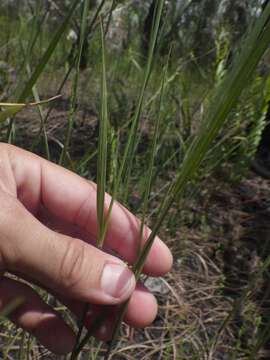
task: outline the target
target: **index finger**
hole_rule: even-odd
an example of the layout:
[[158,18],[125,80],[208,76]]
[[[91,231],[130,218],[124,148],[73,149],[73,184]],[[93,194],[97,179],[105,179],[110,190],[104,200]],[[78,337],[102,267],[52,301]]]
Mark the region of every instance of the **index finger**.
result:
[[[11,166],[17,190],[17,196],[27,209],[36,215],[42,205],[54,216],[64,221],[77,226],[88,233],[90,238],[97,238],[98,228],[97,222],[96,199],[96,185],[88,181],[66,169],[45,160],[33,154],[10,145],[3,145],[7,151]],[[104,244],[132,264],[135,260],[136,256],[140,230],[140,221],[125,208],[117,202],[115,202],[111,213],[107,234]],[[168,271],[172,264],[172,256],[166,245],[158,238],[156,238],[145,265],[145,271],[149,274],[157,276],[162,275]],[[108,211],[111,197],[106,194],[105,203],[105,211]],[[143,243],[146,241],[150,233],[149,229],[145,228],[143,239]]]

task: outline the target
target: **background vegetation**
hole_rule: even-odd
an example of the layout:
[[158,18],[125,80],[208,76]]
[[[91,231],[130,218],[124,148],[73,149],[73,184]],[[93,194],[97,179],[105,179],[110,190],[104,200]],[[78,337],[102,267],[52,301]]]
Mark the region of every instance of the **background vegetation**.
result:
[[[83,0],[71,12],[73,1],[51,0],[42,1],[1,0],[0,8],[0,102],[22,102],[45,100],[61,93],[61,98],[48,104],[35,107],[27,107],[17,114],[2,112],[0,138],[37,153],[69,168],[83,176],[98,182],[97,163],[101,161],[98,155],[99,124],[102,119],[100,108],[108,105],[109,118],[107,172],[107,191],[113,192],[128,137],[132,130],[132,119],[138,119],[138,129],[131,140],[133,152],[127,153],[133,167],[125,166],[116,197],[151,226],[157,221],[159,205],[183,163],[189,149],[210,109],[212,100],[245,43],[246,31],[256,22],[267,2],[258,0],[173,0],[166,2],[162,14],[158,37],[148,79],[146,75],[153,38],[151,32],[156,1],[91,1],[84,28],[82,20]],[[268,263],[270,230],[269,183],[250,172],[250,165],[256,153],[266,121],[267,106],[270,100],[269,57],[266,53],[245,88],[237,105],[232,107],[223,128],[213,142],[199,170],[185,188],[181,201],[177,198],[159,233],[174,252],[175,267],[166,279],[145,279],[147,284],[158,297],[161,311],[153,326],[143,331],[133,331],[124,325],[121,330],[121,340],[111,355],[116,359],[269,359],[269,284]],[[0,357],[7,359],[21,359],[54,358],[32,339],[1,317]],[[100,80],[104,71],[99,21],[99,14],[103,14],[106,45],[106,72],[108,95],[101,89]],[[82,359],[101,359],[103,345],[91,340],[82,354]],[[147,182],[149,159],[154,155],[151,184]],[[48,296],[48,301],[70,318],[61,304]],[[146,77],[148,82],[138,109],[138,99]],[[157,142],[153,151],[152,142],[156,135]],[[147,209],[144,203],[148,188]],[[160,119],[159,129],[154,124]],[[59,36],[54,36],[57,27]]]

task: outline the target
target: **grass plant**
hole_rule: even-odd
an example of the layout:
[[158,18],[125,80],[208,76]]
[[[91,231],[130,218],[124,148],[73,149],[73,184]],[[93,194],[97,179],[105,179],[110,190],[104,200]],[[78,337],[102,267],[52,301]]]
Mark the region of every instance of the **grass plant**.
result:
[[[199,74],[191,76],[184,62],[174,58],[173,49],[167,54],[165,64],[158,56],[163,40],[165,0],[156,1],[148,56],[145,65],[140,60],[140,56],[130,49],[117,58],[108,62],[107,47],[110,27],[114,20],[114,11],[124,5],[115,0],[109,1],[102,0],[92,13],[90,0],[72,2],[60,27],[49,41],[48,46],[35,67],[30,61],[41,38],[40,32],[50,15],[49,11],[42,14],[40,4],[35,6],[31,25],[35,29],[25,44],[20,44],[24,52],[19,73],[22,78],[25,70],[28,75],[27,81],[21,81],[17,86],[14,99],[1,103],[0,124],[4,128],[7,124],[7,142],[16,142],[16,122],[12,119],[23,110],[38,108],[41,126],[32,148],[36,149],[43,136],[46,158],[52,158],[47,131],[47,124],[53,109],[53,99],[41,101],[42,87],[38,82],[46,73],[46,69],[55,54],[57,47],[63,40],[80,3],[81,12],[78,16],[80,26],[79,45],[75,56],[61,80],[56,94],[61,93],[71,78],[71,95],[68,101],[68,120],[64,135],[58,143],[61,148],[60,156],[54,160],[94,179],[97,183],[97,208],[98,234],[96,246],[102,250],[114,202],[118,200],[129,206],[131,202],[129,194],[136,193],[138,199],[134,207],[141,221],[137,258],[131,267],[137,280],[141,279],[143,267],[156,236],[166,228],[167,234],[174,234],[179,224],[175,219],[180,217],[186,205],[186,194],[201,193],[207,177],[211,180],[212,171],[233,154],[240,145],[244,147],[247,141],[244,136],[240,140],[241,122],[246,108],[250,110],[249,117],[254,118],[254,127],[247,138],[250,143],[249,160],[255,154],[265,122],[266,105],[269,99],[269,81],[259,80],[253,75],[270,44],[270,2],[257,18],[241,41],[240,48],[230,66],[226,67],[225,62],[228,56],[228,43],[224,52],[221,43],[217,43],[218,52],[216,66],[208,78],[208,70],[200,69],[198,59],[193,59]],[[264,276],[269,265],[269,258],[266,259],[247,287],[229,309],[211,337],[203,326],[199,329],[197,324],[188,324],[187,337],[180,335],[175,336],[174,324],[168,323],[162,338],[161,355],[167,358],[189,359],[187,352],[194,354],[193,359],[200,358],[199,352],[207,359],[214,359],[215,353],[226,331],[243,304],[251,302],[252,288],[258,279]],[[76,127],[75,116],[80,100],[80,80],[84,74],[90,84],[94,71],[99,77],[97,108],[99,104],[97,149],[89,148],[79,160],[72,161],[72,137]],[[78,321],[77,340],[70,360],[78,359],[89,342],[94,346],[93,334],[102,324],[108,314],[108,310],[95,320],[90,330],[85,332],[84,322],[88,307],[86,303],[82,318]],[[35,342],[19,331],[15,336],[9,337],[2,355],[8,359],[14,344],[20,343],[19,358],[23,360],[32,358],[30,354]],[[270,321],[263,327],[258,324],[259,332],[247,352],[250,360],[256,358],[269,339]],[[117,320],[114,326],[113,338],[108,347],[105,359],[112,358],[128,304],[128,301],[120,307]],[[82,74],[80,66],[84,42],[91,40],[91,57],[100,59]],[[9,306],[0,312],[0,322],[21,303],[22,299],[16,299]],[[112,198],[108,211],[104,211],[105,192],[110,190]],[[150,224],[153,230],[146,242],[143,242],[144,226]],[[195,257],[207,274],[207,263],[199,252]],[[102,344],[88,355],[93,359],[99,359]],[[251,105],[244,106],[247,87],[251,94]],[[153,356],[160,350],[157,346],[142,357]],[[118,72],[127,78],[114,85],[110,83],[118,79]],[[255,92],[262,91],[264,99],[255,100]],[[184,12],[193,1],[185,1],[182,6]],[[117,104],[114,116],[110,111],[113,101]],[[90,165],[96,162],[95,175],[91,174]],[[205,87],[196,80],[196,76],[208,83]],[[185,316],[176,312],[177,319],[182,322]],[[143,131],[145,122],[148,127],[145,141]],[[237,354],[242,351],[240,340],[237,346]],[[45,114],[43,105],[52,105]],[[170,307],[167,307],[165,319],[169,318]],[[166,226],[167,214],[171,214],[170,221]],[[199,336],[205,331],[205,341]],[[22,22],[26,32],[29,27]],[[173,296],[180,302],[173,289]],[[194,214],[190,221],[194,225]],[[115,88],[115,95],[109,92]],[[34,102],[29,101],[30,96],[34,98]],[[228,149],[222,153],[228,143]],[[236,144],[229,149],[231,143]]]

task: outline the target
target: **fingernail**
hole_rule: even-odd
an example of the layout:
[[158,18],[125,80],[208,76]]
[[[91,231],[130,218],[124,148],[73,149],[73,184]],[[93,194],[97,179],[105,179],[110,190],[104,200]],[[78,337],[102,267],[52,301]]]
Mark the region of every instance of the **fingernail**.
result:
[[101,287],[104,292],[108,295],[114,298],[119,298],[128,297],[131,293],[135,286],[135,279],[134,275],[130,269],[126,266],[120,265],[122,264],[117,264],[107,263],[104,267],[101,279]]

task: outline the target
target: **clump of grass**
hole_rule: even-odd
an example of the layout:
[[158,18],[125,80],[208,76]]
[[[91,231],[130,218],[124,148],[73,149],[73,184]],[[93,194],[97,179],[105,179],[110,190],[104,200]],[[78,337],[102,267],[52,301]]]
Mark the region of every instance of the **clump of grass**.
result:
[[[70,21],[76,9],[78,2],[74,0],[71,6],[69,11],[66,16],[61,25],[57,31],[54,35],[48,47],[35,69],[30,78],[26,84],[18,97],[17,103],[24,103],[29,96],[30,96],[32,92],[32,88],[33,88],[44,71],[45,68],[53,54],[61,38],[65,32]],[[12,141],[13,124],[13,120],[11,118],[9,125],[9,129],[7,135],[8,142]],[[10,114],[7,114],[6,118],[8,118]],[[2,116],[5,116],[3,113]]]
[[[189,182],[194,176],[199,167],[210,148],[213,141],[226,121],[228,115],[237,102],[242,92],[247,85],[260,60],[270,44],[270,3],[265,10],[252,28],[251,28],[243,42],[241,50],[221,83],[212,95],[212,101],[208,113],[201,126],[198,133],[187,152],[180,170],[171,185],[159,208],[158,215],[151,234],[148,239],[133,267],[134,273],[137,279],[139,278],[146,260],[155,238],[165,218],[175,199],[179,199]],[[123,319],[127,304],[122,307],[115,329],[112,342],[113,345],[117,337],[120,325]],[[111,345],[107,357],[109,356]]]
[[[149,155],[147,159],[149,167],[143,182],[143,190],[140,201],[141,205],[141,218],[140,239],[142,239],[144,228],[151,199],[150,193],[157,174],[154,170],[160,131],[163,119],[162,108],[166,99],[164,93],[166,86],[170,86],[170,81],[167,77],[169,61],[164,70],[162,82],[158,79],[159,90],[149,100],[145,102],[147,88],[154,68],[156,44],[160,33],[160,24],[164,2],[160,0],[156,2],[155,16],[152,28],[151,43],[146,67],[137,102],[134,115],[131,121],[127,141],[125,145],[122,159],[113,159],[113,166],[118,167],[118,172],[114,172],[116,178],[110,179],[112,191],[112,200],[107,217],[104,213],[104,203],[105,193],[108,177],[108,147],[111,140],[114,135],[109,125],[107,80],[107,74],[105,50],[105,36],[117,1],[112,1],[108,14],[108,19],[105,30],[99,15],[106,1],[100,3],[88,28],[86,22],[86,16],[89,6],[89,1],[85,0],[82,5],[82,25],[78,53],[73,64],[69,69],[60,88],[72,71],[72,66],[75,66],[75,71],[67,132],[61,156],[60,163],[65,164],[69,156],[69,146],[74,114],[76,106],[80,58],[84,40],[88,34],[89,29],[93,30],[98,21],[101,25],[102,63],[101,100],[99,142],[97,154],[98,163],[97,170],[97,215],[99,232],[97,242],[97,247],[102,248],[105,237],[111,211],[116,198],[121,198],[126,204],[129,191],[136,151],[140,138],[140,121],[144,110],[158,100],[156,121],[154,125],[153,138],[150,142]],[[193,181],[199,168],[209,152],[215,139],[226,122],[228,115],[236,104],[243,90],[247,85],[258,63],[270,43],[270,4],[263,13],[242,43],[241,49],[230,69],[223,73],[223,77],[218,86],[211,94],[210,106],[200,127],[190,147],[183,139],[185,147],[184,160],[180,167],[176,161],[177,172],[174,179],[169,183],[169,187],[156,212],[153,230],[145,245],[139,242],[137,259],[132,268],[138,280],[140,276],[146,259],[154,240],[160,229],[175,199],[180,200],[189,184]],[[54,37],[42,59],[19,97],[22,103],[26,103],[26,99],[33,91],[36,101],[39,95],[35,90],[35,85],[43,72],[70,20],[75,11],[77,2],[72,3],[69,12],[61,27]],[[82,338],[84,319],[80,322],[76,345],[71,358],[76,359],[81,351],[95,331],[103,323],[106,313],[97,319],[88,333]],[[107,354],[107,359],[116,342],[119,330],[127,307],[127,302],[120,311],[118,320],[114,330],[114,336]],[[268,338],[269,325],[254,345],[251,356],[255,356]],[[209,353],[213,353],[217,343],[233,313],[229,313],[227,321],[222,324],[209,348]],[[187,105],[186,117],[188,130],[190,133],[191,114]],[[80,166],[84,168],[92,156],[88,154]],[[5,119],[15,114],[4,111],[0,115]],[[13,123],[11,120],[8,139],[12,141],[12,127]],[[119,146],[119,131],[115,139]],[[46,122],[47,115],[41,122]]]

